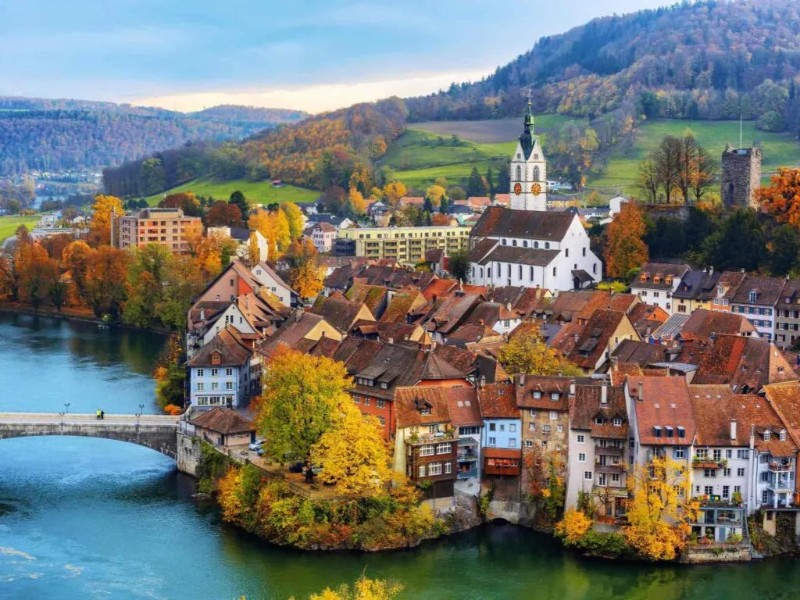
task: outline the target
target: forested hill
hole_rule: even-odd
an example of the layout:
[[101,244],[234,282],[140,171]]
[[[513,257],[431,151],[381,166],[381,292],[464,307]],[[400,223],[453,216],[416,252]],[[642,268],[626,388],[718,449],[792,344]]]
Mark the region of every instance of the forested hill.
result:
[[256,132],[284,123],[296,122],[308,116],[301,111],[233,106],[220,106],[193,113],[182,113],[160,109],[101,102],[0,97],[0,177],[34,171],[56,171],[99,168],[123,163],[165,148],[179,147],[188,142],[198,140],[214,141],[244,138]]
[[528,87],[532,90],[536,111],[594,117],[622,107],[650,116],[702,119],[762,119],[763,129],[780,130],[788,127],[797,130],[800,119],[794,79],[800,75],[800,3],[795,0],[740,0],[685,3],[666,8],[597,19],[563,34],[542,38],[534,48],[479,82],[452,85],[448,91],[407,100],[412,121],[468,119],[521,115]]

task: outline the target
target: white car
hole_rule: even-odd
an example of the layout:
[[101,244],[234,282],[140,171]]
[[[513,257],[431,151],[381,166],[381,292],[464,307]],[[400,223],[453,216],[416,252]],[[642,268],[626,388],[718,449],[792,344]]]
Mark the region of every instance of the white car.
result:
[[256,451],[261,448],[261,447],[264,442],[264,440],[260,439],[256,439],[256,440],[252,442],[248,445],[249,450]]

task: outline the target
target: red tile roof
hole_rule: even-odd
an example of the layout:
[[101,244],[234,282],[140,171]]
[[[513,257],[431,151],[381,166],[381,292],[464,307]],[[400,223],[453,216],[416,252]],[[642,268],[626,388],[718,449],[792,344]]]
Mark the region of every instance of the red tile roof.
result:
[[516,403],[515,392],[513,383],[495,383],[493,384],[487,384],[478,389],[478,395],[482,417],[492,419],[503,418],[516,419],[520,418],[520,412]]
[[[633,404],[636,415],[636,422],[640,443],[644,445],[667,445],[688,446],[692,444],[696,434],[696,427],[687,384],[684,377],[664,377],[628,376],[626,385],[627,393],[634,398]],[[681,437],[678,428],[683,428],[685,435]],[[673,436],[668,435],[668,428],[672,428]],[[643,391],[641,398],[639,395],[640,383]],[[660,436],[656,436],[656,428],[659,428]]]

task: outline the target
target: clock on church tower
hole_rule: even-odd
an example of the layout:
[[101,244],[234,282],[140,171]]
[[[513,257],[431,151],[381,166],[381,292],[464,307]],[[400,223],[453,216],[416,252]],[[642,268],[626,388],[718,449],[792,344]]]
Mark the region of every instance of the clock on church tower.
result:
[[529,100],[527,113],[524,119],[524,130],[519,139],[519,143],[510,163],[510,180],[512,193],[510,207],[515,210],[540,211],[547,211],[547,203],[545,187],[546,175],[546,161],[543,153],[540,139],[534,135],[534,120],[531,104]]

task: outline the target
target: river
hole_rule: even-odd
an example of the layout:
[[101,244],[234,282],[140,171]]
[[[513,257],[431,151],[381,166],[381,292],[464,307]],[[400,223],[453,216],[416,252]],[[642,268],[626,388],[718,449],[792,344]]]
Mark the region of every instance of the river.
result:
[[[316,590],[356,579],[363,572],[373,577],[394,579],[404,584],[403,599],[671,600],[800,599],[800,563],[789,560],[709,567],[655,566],[583,559],[563,550],[547,536],[511,526],[489,526],[411,550],[372,555],[303,553],[271,546],[221,523],[217,511],[192,501],[193,481],[177,473],[171,460],[145,448],[107,440],[59,437],[0,440],[0,599],[33,599],[138,598],[211,600],[304,598]],[[67,401],[70,411],[94,411],[99,405],[109,412],[156,411],[150,372],[164,338],[138,332],[102,331],[90,325],[0,313],[0,411],[19,410],[59,411]]]

